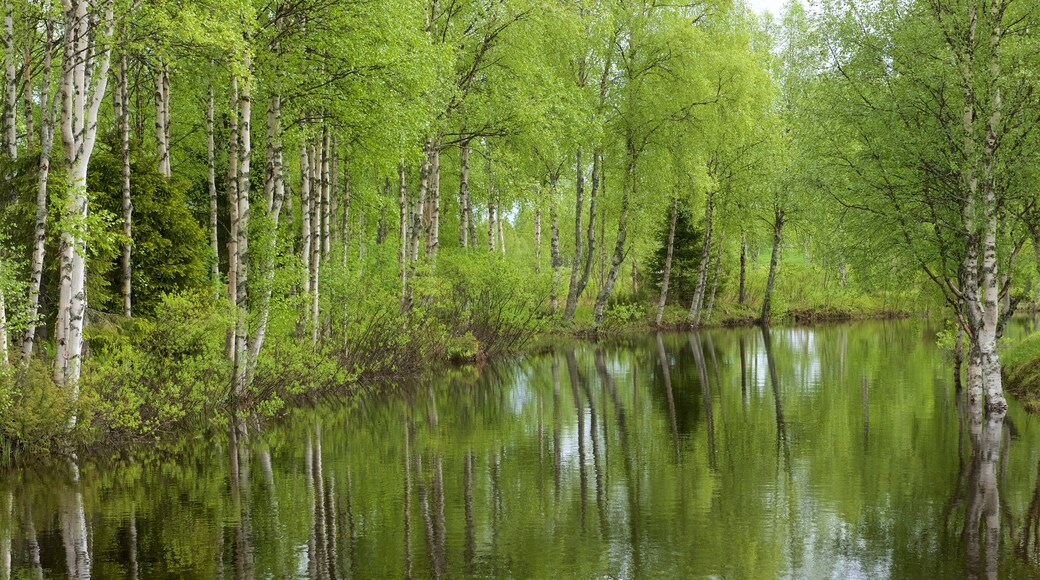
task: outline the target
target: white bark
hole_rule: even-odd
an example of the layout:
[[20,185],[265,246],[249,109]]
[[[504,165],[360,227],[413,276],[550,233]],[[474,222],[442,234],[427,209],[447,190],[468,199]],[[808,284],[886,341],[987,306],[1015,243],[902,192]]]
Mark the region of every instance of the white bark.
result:
[[227,180],[230,229],[228,243],[228,298],[233,304],[236,300],[237,292],[237,276],[239,255],[238,242],[239,221],[238,202],[239,157],[238,82],[237,77],[233,73],[230,82],[230,99],[228,165]]
[[4,144],[6,153],[12,160],[17,157],[16,107],[17,99],[17,75],[15,59],[13,16],[14,6],[12,0],[6,0],[4,4],[5,86],[4,133]]
[[[86,191],[88,164],[95,144],[98,112],[107,87],[111,50],[107,40],[111,38],[113,17],[111,3],[107,6],[104,17],[105,32],[93,31],[94,21],[87,16],[89,0],[63,0],[65,29],[62,86],[62,110],[61,133],[65,156],[68,192],[62,235],[58,314],[56,322],[56,352],[54,378],[57,383],[72,389],[72,400],[78,399],[83,337],[83,327],[87,301],[85,293],[86,256],[85,223],[89,209]],[[87,50],[93,35],[94,51]],[[73,416],[69,425],[74,425],[77,417]]]
[[235,392],[236,399],[243,399],[247,393],[248,349],[249,336],[248,332],[249,292],[248,283],[249,265],[250,171],[251,147],[251,59],[248,52],[244,56],[243,68],[247,75],[241,84],[240,105],[238,195],[238,256],[236,301]]
[[160,59],[155,78],[155,94],[156,116],[155,122],[157,146],[158,172],[166,177],[171,177],[170,158],[170,138],[169,134],[170,122],[169,102],[170,98],[169,91],[169,68],[165,60]]
[[321,248],[322,261],[328,261],[331,248],[331,221],[330,200],[331,192],[330,169],[330,136],[327,126],[323,132],[321,159],[321,171],[320,175],[321,191]]
[[210,272],[211,279],[215,286],[219,276],[219,255],[218,222],[218,201],[216,185],[216,158],[214,121],[215,111],[214,93],[211,85],[208,92],[207,113],[207,164],[208,168],[207,179],[209,198],[209,229],[212,260]]
[[123,232],[126,239],[123,244],[121,260],[122,272],[122,282],[123,310],[124,316],[128,317],[132,316],[132,228],[133,214],[131,194],[131,180],[128,75],[127,56],[125,50],[120,54],[118,77],[118,85],[115,92],[116,96],[117,121],[120,138],[120,145],[122,165],[122,208]]
[[666,257],[663,270],[661,288],[661,292],[656,311],[655,322],[656,326],[660,326],[663,319],[663,315],[666,304],[669,287],[672,262],[673,255],[675,231],[677,222],[678,204],[678,198],[673,196],[671,207],[670,223],[666,253]]
[[506,249],[504,235],[504,218],[500,202],[496,207],[498,215],[497,223],[498,243],[498,248],[503,257],[506,253]]
[[709,191],[707,197],[705,215],[705,228],[698,277],[693,300],[689,312],[689,322],[695,326],[699,326],[701,322],[702,310],[705,296],[708,273],[711,260],[714,200],[713,192]]
[[9,362],[9,354],[8,335],[6,311],[6,300],[4,291],[0,290],[0,368],[8,366]]
[[427,254],[431,262],[435,261],[439,243],[440,192],[440,147],[439,143],[434,143],[430,152],[431,160],[430,188],[431,192],[430,211],[430,230],[427,242]]
[[310,266],[312,238],[312,231],[310,210],[311,206],[311,189],[310,185],[311,177],[309,147],[306,143],[301,146],[301,185],[302,249],[303,279],[303,295],[310,295]]
[[460,241],[461,247],[466,248],[470,246],[469,234],[471,215],[471,211],[469,191],[469,164],[470,148],[468,140],[464,140],[460,146]]
[[399,209],[399,235],[400,239],[399,260],[400,264],[402,310],[404,310],[407,304],[407,275],[408,269],[407,265],[408,257],[408,228],[406,168],[403,160],[400,160],[398,168],[398,179],[399,195],[398,199]]
[[313,347],[317,345],[319,330],[320,299],[319,286],[322,244],[320,230],[321,218],[322,184],[322,148],[320,144],[312,148],[312,157],[314,161],[311,165],[312,192],[310,209],[312,225],[315,230],[311,246],[310,295],[311,342]]
[[[45,254],[48,186],[50,166],[50,157],[54,136],[53,129],[54,107],[51,102],[50,82],[42,82],[40,95],[41,109],[41,121],[40,125],[41,149],[38,172],[34,235],[30,269],[28,312],[30,323],[26,329],[22,341],[22,363],[27,365],[31,357],[35,340],[44,260]],[[51,77],[52,58],[51,54],[53,26],[47,19],[44,24],[46,30],[44,48],[44,57],[42,75],[45,80]]]

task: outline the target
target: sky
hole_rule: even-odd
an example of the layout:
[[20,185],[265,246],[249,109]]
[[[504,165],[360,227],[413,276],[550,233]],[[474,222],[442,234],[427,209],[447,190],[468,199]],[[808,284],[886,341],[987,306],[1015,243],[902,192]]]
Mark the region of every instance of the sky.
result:
[[782,11],[783,6],[786,0],[748,0],[753,10],[757,13],[771,12],[774,17],[779,17]]

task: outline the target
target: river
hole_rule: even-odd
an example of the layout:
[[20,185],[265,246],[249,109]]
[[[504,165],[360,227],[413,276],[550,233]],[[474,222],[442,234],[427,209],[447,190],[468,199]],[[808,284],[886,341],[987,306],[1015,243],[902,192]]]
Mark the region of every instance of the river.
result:
[[910,320],[794,328],[714,330],[613,339],[598,343],[561,341],[545,352],[476,369],[452,370],[430,382],[293,412],[278,421],[233,420],[225,431],[130,452],[93,451],[74,461],[22,459],[0,476],[0,571],[14,577],[141,578],[405,578],[514,577],[527,578],[883,578],[1040,577],[1040,418],[1026,415],[1014,399],[1004,420],[970,420],[928,323]]

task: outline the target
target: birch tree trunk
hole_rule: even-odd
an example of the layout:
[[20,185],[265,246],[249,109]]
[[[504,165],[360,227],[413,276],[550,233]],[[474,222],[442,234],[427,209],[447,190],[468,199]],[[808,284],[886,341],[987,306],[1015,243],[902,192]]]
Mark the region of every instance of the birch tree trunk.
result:
[[541,262],[542,222],[541,207],[536,205],[534,213],[534,231],[535,257],[535,271],[536,273],[540,272]]
[[322,225],[321,234],[322,239],[321,252],[322,261],[328,261],[331,250],[331,207],[330,202],[331,192],[330,169],[330,137],[327,125],[323,130],[321,150],[321,171],[320,175],[321,191],[321,221]]
[[1000,76],[999,50],[1003,33],[1000,21],[1006,6],[1001,0],[990,0],[991,28],[989,58],[989,74],[991,81],[989,105],[990,115],[987,121],[983,152],[983,196],[985,223],[982,272],[983,298],[982,305],[983,309],[982,324],[979,340],[984,376],[984,387],[988,411],[1003,412],[1008,408],[1002,390],[1001,367],[997,351],[997,343],[1001,312],[997,249],[998,210],[996,175],[997,167],[996,150],[1001,139],[1002,107],[1000,86],[997,80]]
[[[4,34],[5,56],[4,60],[5,72],[4,136],[4,147],[6,155],[12,159],[17,159],[17,154],[16,108],[17,102],[17,70],[15,60],[15,54],[13,17],[14,7],[12,0],[5,0],[4,5]],[[31,114],[30,109],[26,112]]]
[[123,233],[126,239],[123,245],[121,258],[123,311],[124,316],[129,318],[132,314],[132,235],[133,213],[131,194],[130,132],[129,121],[128,65],[125,48],[120,54],[118,74],[118,85],[115,92],[117,121],[120,138],[120,144],[122,167],[122,209]]
[[431,152],[431,171],[430,180],[431,202],[430,234],[427,240],[427,255],[431,263],[435,262],[439,244],[440,193],[440,146],[439,141],[434,143]]
[[745,234],[742,231],[741,236],[740,261],[739,283],[738,298],[738,304],[743,305],[746,301],[746,269],[747,247]]
[[399,260],[401,283],[401,312],[407,311],[407,285],[408,263],[408,215],[406,169],[403,158],[398,164],[398,175],[399,233],[400,241]]
[[[33,102],[31,72],[32,47],[28,46],[24,47],[23,72],[23,80],[22,91],[26,134],[25,143],[27,150],[32,150],[35,146],[35,132],[33,110]],[[30,26],[35,26],[37,23],[30,19]]]
[[321,223],[321,202],[323,197],[322,186],[322,141],[312,148],[312,158],[315,162],[311,164],[312,193],[310,210],[312,224],[315,228],[314,239],[311,246],[310,295],[311,302],[310,307],[311,337],[312,347],[316,347],[319,333],[319,313],[320,303],[319,286],[322,244],[319,227]]
[[233,304],[236,300],[239,253],[238,244],[239,218],[238,201],[239,158],[238,80],[236,75],[232,74],[230,85],[230,101],[228,165],[227,183],[230,229],[228,244],[228,297]]
[[462,248],[468,248],[470,239],[469,234],[471,216],[471,212],[469,188],[469,166],[470,150],[469,139],[464,139],[460,146],[460,244]]
[[218,201],[216,183],[216,159],[214,121],[215,105],[213,89],[211,84],[208,91],[207,113],[207,182],[209,198],[209,229],[212,258],[210,273],[211,280],[215,288],[219,275],[219,260],[218,217]]
[[[58,308],[55,333],[56,345],[54,380],[58,384],[72,389],[72,401],[78,400],[84,325],[87,301],[85,293],[86,259],[86,244],[84,224],[88,214],[87,181],[88,164],[95,144],[98,114],[107,86],[111,54],[109,42],[112,36],[113,16],[111,3],[105,9],[103,32],[95,30],[98,22],[87,17],[89,0],[63,0],[64,23],[61,132],[68,184],[67,199],[64,205]],[[75,425],[76,415],[70,419],[70,427]],[[93,37],[94,50],[88,49]]]
[[[568,296],[568,306],[570,310],[570,316],[573,317],[574,311],[580,298],[586,287],[596,258],[596,213],[598,193],[602,175],[602,152],[598,148],[593,155],[593,165],[592,169],[588,227],[587,234],[587,248],[585,252],[583,269],[577,283],[577,287],[571,290]],[[573,305],[571,302],[573,293]]]
[[579,270],[583,256],[582,223],[582,217],[584,210],[584,170],[582,158],[582,150],[580,146],[576,153],[575,161],[576,181],[575,216],[575,246],[567,297],[563,318],[565,320],[573,320],[579,296],[578,288],[579,280]]
[[552,280],[550,298],[550,304],[551,312],[555,315],[558,310],[558,296],[557,296],[560,278],[560,269],[562,265],[562,261],[560,253],[560,242],[559,235],[558,218],[556,206],[556,190],[557,180],[555,176],[550,177],[550,193],[552,196],[550,207],[550,255],[552,274]]
[[497,215],[497,224],[498,246],[500,253],[504,256],[506,253],[506,248],[504,236],[504,225],[505,219],[501,207],[501,201],[500,199],[496,205]]
[[411,259],[413,263],[418,261],[420,250],[420,239],[427,226],[424,219],[425,215],[430,175],[430,168],[429,164],[430,158],[429,153],[431,145],[428,140],[424,146],[424,152],[420,166],[420,175],[418,200],[413,212],[413,224],[410,232],[411,238]]
[[662,323],[664,311],[666,304],[669,287],[674,245],[674,239],[677,221],[678,205],[678,198],[673,195],[671,208],[669,232],[666,253],[666,257],[662,275],[661,292],[657,307],[655,319],[655,325],[659,327]]
[[[264,179],[265,189],[265,202],[264,209],[270,230],[267,235],[263,264],[263,286],[256,328],[249,341],[249,355],[246,376],[247,385],[252,382],[259,354],[265,341],[273,289],[280,217],[284,198],[283,152],[281,118],[281,99],[279,87],[277,85],[272,91],[268,105],[267,156]],[[283,20],[278,18],[275,26],[281,29]],[[272,52],[279,54],[277,43],[272,46]],[[277,70],[275,77],[280,80],[280,76]]]
[[689,312],[689,320],[692,325],[699,326],[701,322],[703,304],[705,297],[708,272],[711,260],[713,225],[714,197],[714,191],[709,190],[706,201],[705,220],[705,227],[697,282],[693,299]]
[[164,59],[160,59],[155,75],[155,90],[154,97],[156,109],[155,125],[158,169],[159,173],[168,178],[171,176],[169,150],[169,78],[168,65]]
[[770,262],[760,319],[761,324],[768,325],[770,321],[771,299],[773,289],[778,265],[780,250],[782,243],[782,230],[785,218],[785,211],[778,205],[774,207],[773,242]]
[[488,231],[488,249],[490,253],[494,253],[496,244],[497,232],[495,221],[495,204],[490,200],[487,205],[489,226]]
[[[597,297],[594,309],[594,321],[597,326],[602,322],[606,303],[611,294],[619,274],[621,265],[625,256],[625,245],[627,237],[627,221],[629,209],[629,191],[627,188],[622,196],[618,225],[618,232],[612,259],[604,284]],[[631,187],[634,194],[635,187],[635,162],[633,161],[630,171]]]
[[[40,94],[41,112],[40,130],[41,148],[38,170],[36,208],[34,219],[33,249],[31,258],[28,309],[29,323],[24,333],[21,346],[22,364],[28,364],[32,355],[38,323],[39,307],[46,239],[48,186],[50,166],[50,157],[54,136],[54,106],[51,101],[50,89],[51,82],[41,82]],[[45,30],[44,55],[42,74],[43,80],[51,77],[52,61],[53,23],[45,16],[44,26]]]
[[720,232],[714,261],[712,268],[712,281],[711,288],[708,295],[708,300],[704,320],[711,321],[713,309],[717,288],[723,247],[723,239],[722,232]]
[[247,395],[248,346],[249,338],[248,329],[249,299],[250,293],[248,284],[249,264],[250,177],[251,143],[251,78],[252,66],[250,54],[246,52],[243,58],[243,70],[246,76],[242,80],[239,101],[240,107],[238,193],[238,247],[236,309],[236,331],[234,392],[236,401],[244,400]]
[[300,166],[301,182],[300,188],[301,194],[301,208],[302,226],[301,231],[303,275],[302,287],[304,296],[309,296],[311,290],[310,279],[310,268],[312,237],[311,210],[311,177],[309,145],[305,142],[301,147],[301,162]]
[[[347,258],[349,251],[350,238],[349,225],[349,218],[352,199],[352,184],[349,171],[350,167],[350,161],[349,157],[344,157],[343,187],[343,215],[341,239],[342,239],[344,257],[342,265],[345,269],[348,263]],[[363,244],[364,229],[362,225],[359,235],[359,249]],[[363,260],[363,248],[359,250]],[[387,193],[389,193],[389,187],[387,187]]]

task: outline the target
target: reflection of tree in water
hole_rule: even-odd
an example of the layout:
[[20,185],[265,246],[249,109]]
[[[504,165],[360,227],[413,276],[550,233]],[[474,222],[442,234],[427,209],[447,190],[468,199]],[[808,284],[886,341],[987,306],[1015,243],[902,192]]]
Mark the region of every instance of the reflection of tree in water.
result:
[[[960,541],[965,550],[966,562],[966,571],[969,577],[993,579],[998,577],[1001,534],[1001,503],[998,482],[998,466],[1001,462],[1005,413],[989,413],[984,415],[981,404],[973,404],[965,401],[966,397],[960,395],[958,402],[962,433],[966,430],[971,444],[971,456],[968,462],[961,461],[961,467],[956,490],[944,509],[944,520],[948,529],[952,514],[963,504],[964,508],[964,520],[960,535]],[[1023,553],[1029,541],[1028,536],[1024,533],[1018,548]],[[1026,517],[1027,529],[1033,511],[1032,505]]]

